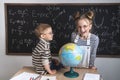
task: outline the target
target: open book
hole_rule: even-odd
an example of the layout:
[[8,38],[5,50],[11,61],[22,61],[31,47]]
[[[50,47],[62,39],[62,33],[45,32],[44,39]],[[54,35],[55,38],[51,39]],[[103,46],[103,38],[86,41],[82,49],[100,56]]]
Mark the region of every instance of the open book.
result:
[[19,75],[12,78],[9,80],[56,80],[56,76],[44,76],[37,74],[25,72],[24,72],[20,74]]
[[39,74],[36,74],[25,72],[22,73],[10,79],[11,80],[30,80],[30,78],[35,78],[39,76]]
[[84,80],[100,80],[100,74],[87,73],[85,73],[85,75],[83,79]]

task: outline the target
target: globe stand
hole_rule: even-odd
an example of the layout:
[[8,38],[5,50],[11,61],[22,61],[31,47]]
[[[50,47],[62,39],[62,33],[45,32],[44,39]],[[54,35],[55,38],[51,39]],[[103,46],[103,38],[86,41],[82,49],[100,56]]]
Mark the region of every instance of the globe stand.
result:
[[75,78],[79,76],[80,75],[76,72],[74,72],[72,67],[70,67],[70,71],[64,73],[64,76],[71,78]]

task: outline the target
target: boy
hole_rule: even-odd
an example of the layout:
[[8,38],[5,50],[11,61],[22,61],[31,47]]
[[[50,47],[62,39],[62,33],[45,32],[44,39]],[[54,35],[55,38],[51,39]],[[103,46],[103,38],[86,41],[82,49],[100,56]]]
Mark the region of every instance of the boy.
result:
[[51,26],[48,24],[41,23],[37,28],[36,26],[35,33],[36,35],[40,40],[36,46],[32,53],[32,62],[35,69],[37,73],[42,74],[43,74],[43,75],[47,73],[51,74],[55,74],[56,72],[56,71],[54,68],[52,71],[51,67],[52,59],[50,52],[50,45],[49,40],[50,42],[53,38],[53,35]]

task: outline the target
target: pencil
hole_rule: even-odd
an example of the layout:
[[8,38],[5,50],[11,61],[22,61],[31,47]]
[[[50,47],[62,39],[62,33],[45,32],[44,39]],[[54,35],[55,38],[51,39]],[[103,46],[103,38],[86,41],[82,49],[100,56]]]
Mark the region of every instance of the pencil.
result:
[[41,75],[37,76],[34,80],[38,80],[36,79],[40,80],[42,76],[43,75]]

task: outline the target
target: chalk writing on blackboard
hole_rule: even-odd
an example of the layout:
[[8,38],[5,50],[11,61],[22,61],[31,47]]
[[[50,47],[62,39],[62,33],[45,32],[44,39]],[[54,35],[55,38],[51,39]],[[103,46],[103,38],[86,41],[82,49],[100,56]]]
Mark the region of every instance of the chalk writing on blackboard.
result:
[[7,16],[6,20],[7,26],[6,25],[7,33],[7,54],[17,54],[15,55],[24,54],[31,54],[32,50],[35,46],[37,44],[38,40],[34,34],[34,31],[35,27],[41,23],[47,23],[51,25],[53,29],[54,35],[54,39],[55,40],[51,41],[51,51],[53,55],[58,55],[60,47],[66,43],[71,42],[71,34],[74,30],[76,28],[74,23],[73,14],[78,11],[82,12],[81,13],[81,14],[87,11],[92,10],[95,12],[95,16],[93,22],[93,26],[92,33],[93,33],[99,36],[100,40],[100,43],[98,48],[97,55],[120,55],[120,31],[120,4],[93,4],[89,5],[85,4],[84,5],[76,4],[45,4],[43,5],[39,4],[33,5],[28,4],[24,5],[18,4],[5,4],[6,8],[6,16]]

